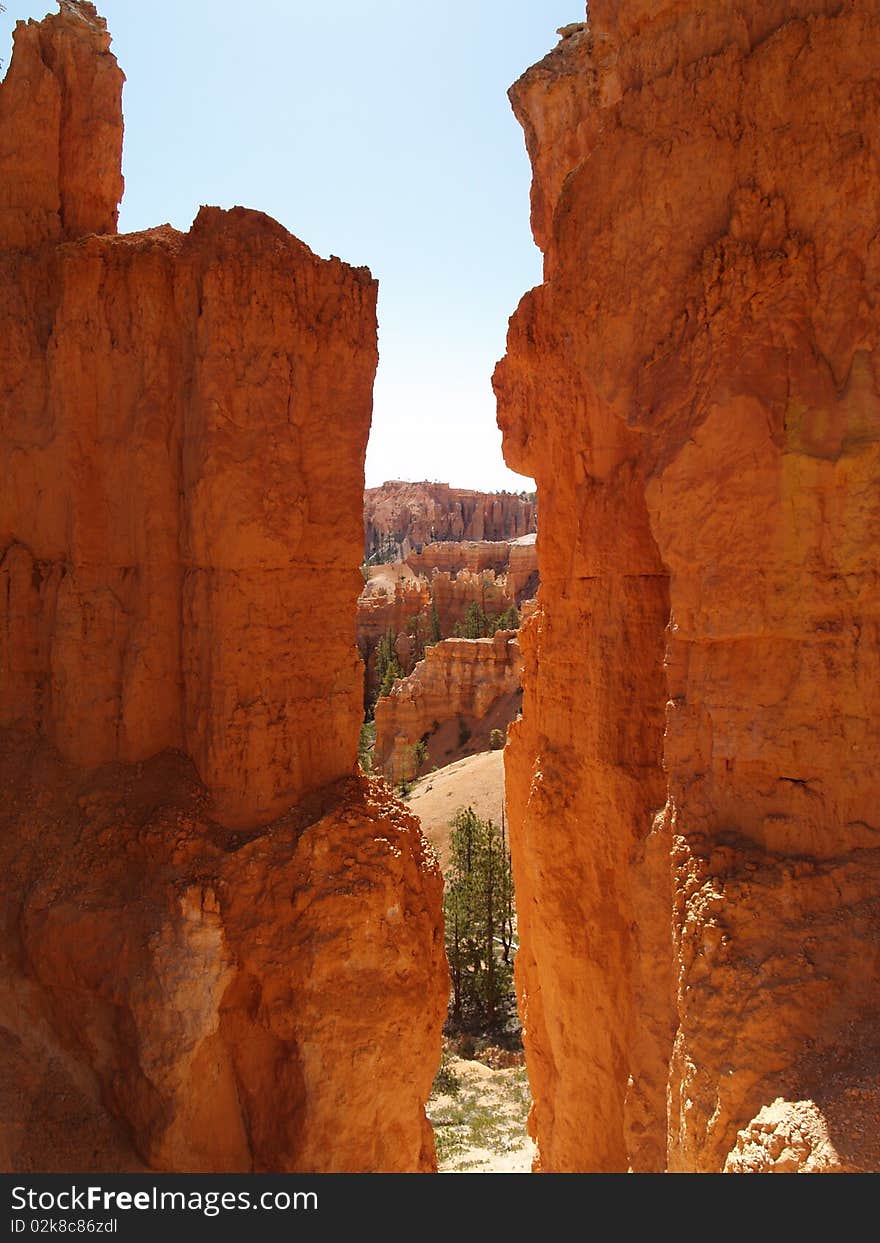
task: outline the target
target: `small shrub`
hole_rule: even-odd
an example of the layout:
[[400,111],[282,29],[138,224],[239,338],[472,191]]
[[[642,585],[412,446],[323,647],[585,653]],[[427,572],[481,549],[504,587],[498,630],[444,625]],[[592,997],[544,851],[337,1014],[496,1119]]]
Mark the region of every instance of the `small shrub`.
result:
[[452,1096],[457,1096],[461,1089],[461,1081],[452,1066],[452,1056],[448,1048],[444,1045],[441,1056],[441,1061],[432,1086],[432,1094],[442,1094]]
[[501,729],[495,728],[490,732],[490,748],[493,750],[503,749],[505,745],[505,734]]

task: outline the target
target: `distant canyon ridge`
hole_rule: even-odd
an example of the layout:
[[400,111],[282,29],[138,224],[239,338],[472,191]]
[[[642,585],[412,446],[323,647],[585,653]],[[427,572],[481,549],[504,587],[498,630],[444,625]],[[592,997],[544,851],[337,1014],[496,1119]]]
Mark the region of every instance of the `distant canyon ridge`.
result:
[[536,494],[528,491],[488,493],[454,488],[446,483],[393,480],[364,492],[364,510],[365,561],[374,558],[385,560],[404,559],[420,545],[440,541],[507,541],[535,532],[537,521]]

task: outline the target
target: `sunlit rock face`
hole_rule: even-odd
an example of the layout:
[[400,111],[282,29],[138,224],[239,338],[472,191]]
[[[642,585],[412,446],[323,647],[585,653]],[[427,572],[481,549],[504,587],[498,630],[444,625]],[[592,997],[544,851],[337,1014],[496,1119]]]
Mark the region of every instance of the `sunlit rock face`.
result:
[[[389,694],[378,699],[375,706],[375,744],[372,764],[393,783],[409,779],[419,771],[447,765],[462,756],[489,749],[493,729],[503,734],[519,710],[521,689],[521,659],[515,631],[499,631],[491,638],[472,639],[450,638],[429,647],[410,675],[395,682]],[[414,749],[420,742],[425,746],[421,758]]]
[[8,1169],[432,1169],[433,1143],[423,1109],[438,1058],[447,987],[440,918],[441,880],[414,821],[379,784],[355,776],[363,675],[355,644],[355,609],[361,582],[363,467],[376,363],[376,285],[367,269],[321,259],[274,221],[255,211],[203,208],[188,235],[166,227],[119,237],[122,76],[94,6],[69,3],[59,15],[17,27],[13,61],[0,91],[0,310],[6,346],[0,357],[0,645],[4,924],[0,1035],[10,1059],[0,1144]]
[[498,618],[514,609],[520,612],[534,601],[538,586],[537,557],[534,533],[505,541],[442,541],[418,546],[404,560],[365,566],[365,583],[357,603],[357,645],[365,666],[365,703],[371,707],[380,688],[377,649],[390,632],[395,655],[403,675],[411,674],[424,653],[424,642],[454,637],[474,606],[488,618]]
[[[522,947],[516,966],[543,1170],[764,1169],[777,1149],[808,1152],[847,1153],[843,1168],[872,1168],[870,1149],[847,1136],[846,1083],[876,1083],[877,1046],[880,790],[876,762],[880,713],[880,383],[876,188],[880,111],[874,57],[880,19],[874,3],[788,0],[765,4],[591,0],[589,24],[567,29],[558,47],[511,89],[534,167],[531,222],[545,256],[545,282],[521,301],[495,381],[508,464],[538,481],[540,609],[521,631],[526,699],[505,758]],[[823,1118],[814,1146],[789,1144],[790,1122],[805,1101]]]
[[535,531],[537,516],[536,503],[513,493],[486,493],[454,488],[444,483],[390,481],[377,488],[367,489],[364,494],[364,525],[365,553],[367,557],[384,544],[393,542],[403,557],[427,542],[500,541],[514,539]]

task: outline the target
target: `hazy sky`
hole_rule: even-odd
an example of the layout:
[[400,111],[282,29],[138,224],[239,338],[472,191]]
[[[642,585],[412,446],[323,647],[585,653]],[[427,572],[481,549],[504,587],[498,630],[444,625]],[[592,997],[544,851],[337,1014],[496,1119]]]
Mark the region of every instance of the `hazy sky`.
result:
[[[503,465],[489,377],[504,349],[507,321],[524,291],[540,281],[540,257],[528,229],[529,168],[522,135],[505,95],[508,85],[557,43],[556,27],[584,18],[585,0],[375,0],[190,0],[173,4],[102,0],[98,10],[107,18],[115,52],[126,75],[124,168],[126,183],[119,228],[128,232],[167,222],[187,230],[200,204],[253,207],[269,213],[317,252],[369,267],[379,280],[379,367],[367,468],[368,487],[390,478],[435,479],[483,490],[532,486]],[[56,7],[50,0],[4,0],[8,12],[0,16],[0,56],[7,65],[15,19],[39,18]]]

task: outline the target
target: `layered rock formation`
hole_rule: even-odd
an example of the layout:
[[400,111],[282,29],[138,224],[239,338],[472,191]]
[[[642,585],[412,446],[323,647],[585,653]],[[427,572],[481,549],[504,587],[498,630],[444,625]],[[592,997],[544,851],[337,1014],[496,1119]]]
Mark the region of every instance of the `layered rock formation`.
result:
[[440,541],[420,546],[406,557],[406,563],[414,572],[429,577],[435,570],[455,574],[462,570],[478,573],[490,569],[494,574],[506,573],[510,557],[510,541]]
[[367,489],[364,494],[364,534],[365,558],[369,557],[379,549],[395,548],[402,560],[422,544],[441,541],[500,541],[513,539],[535,531],[537,510],[534,502],[512,493],[484,493],[454,488],[441,483],[390,481],[377,488]]
[[507,584],[509,595],[520,606],[536,599],[539,582],[536,535],[532,534],[510,541],[507,569]]
[[[0,363],[0,576],[0,758],[4,764],[2,1042],[29,1071],[15,1090],[23,1094],[0,1141],[11,1168],[94,1168],[101,1144],[119,1169],[430,1169],[433,1147],[424,1114],[446,1001],[438,872],[424,850],[416,822],[355,772],[362,689],[353,627],[361,558],[363,469],[376,361],[375,283],[367,270],[323,259],[259,212],[203,208],[187,236],[168,227],[116,237],[122,129],[120,73],[94,6],[81,2],[42,22],[17,25],[13,62],[0,91],[0,311],[6,344]],[[90,1121],[79,1149],[57,1148],[44,1101],[51,1082],[66,1084]]]
[[440,633],[444,638],[454,634],[456,625],[465,621],[470,607],[475,606],[487,617],[498,617],[514,605],[514,600],[508,589],[505,575],[496,576],[491,570],[477,573],[465,569],[457,573],[437,572],[431,575],[430,586],[433,605],[438,615]]
[[431,579],[435,572],[458,578],[464,570],[475,576],[490,570],[497,578],[504,577],[508,602],[519,604],[535,595],[537,590],[537,559],[536,538],[533,533],[514,539],[498,541],[431,542],[406,556],[406,565],[417,574]]
[[[492,639],[448,639],[429,647],[409,677],[396,681],[390,694],[379,699],[375,707],[376,736],[372,763],[394,783],[411,778],[421,769],[449,764],[452,760],[489,748],[492,729],[504,730],[515,717],[520,705],[521,659],[515,631],[498,631]],[[422,740],[426,749],[421,761],[413,749]]]
[[409,675],[424,653],[425,643],[455,635],[457,626],[466,621],[470,607],[475,606],[488,618],[498,618],[534,598],[538,586],[537,557],[534,534],[507,541],[470,541],[429,543],[402,561],[368,567],[366,583],[358,600],[357,645],[365,665],[365,702],[372,705],[379,687],[376,653],[380,641],[391,631],[395,653],[403,673]]
[[[868,0],[779,0],[766,4],[590,0],[588,24],[567,29],[559,46],[511,89],[534,166],[532,226],[545,255],[545,282],[521,301],[495,381],[508,464],[539,483],[541,608],[523,629],[525,708],[507,751],[508,798],[522,947],[516,965],[543,1170],[772,1168],[806,1168],[813,1143],[790,1141],[804,1101],[825,1120],[811,1128],[823,1153],[848,1151],[845,1082],[877,1086],[876,1012],[880,961],[880,785],[876,763],[880,715],[880,381],[876,186],[880,108],[874,60],[880,15]],[[863,1148],[843,1167],[866,1168]]]

